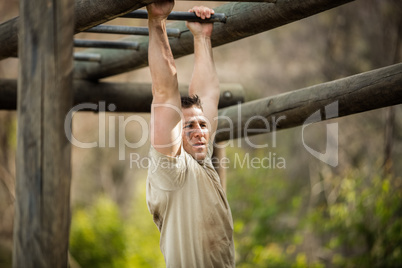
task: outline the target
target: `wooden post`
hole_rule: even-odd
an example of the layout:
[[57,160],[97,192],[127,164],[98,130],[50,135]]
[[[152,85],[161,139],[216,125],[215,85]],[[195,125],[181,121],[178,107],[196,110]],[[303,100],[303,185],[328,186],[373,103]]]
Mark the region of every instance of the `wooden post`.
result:
[[64,131],[64,123],[65,117],[72,104],[72,68],[74,12],[74,0],[20,0],[20,19],[19,46],[20,61],[18,91],[18,113],[17,176],[14,233],[13,268],[48,267],[67,267],[70,214],[70,186],[71,170],[70,165],[71,147]]

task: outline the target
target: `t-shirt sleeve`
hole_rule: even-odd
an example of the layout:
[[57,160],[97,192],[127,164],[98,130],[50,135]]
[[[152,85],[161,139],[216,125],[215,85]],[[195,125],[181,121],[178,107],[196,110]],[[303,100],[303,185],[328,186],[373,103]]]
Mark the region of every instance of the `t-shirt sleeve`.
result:
[[181,188],[185,181],[185,170],[186,172],[185,158],[183,155],[183,148],[181,148],[181,153],[179,156],[173,157],[165,155],[159,152],[151,145],[149,156],[149,160],[148,179],[152,186],[164,191],[173,191]]

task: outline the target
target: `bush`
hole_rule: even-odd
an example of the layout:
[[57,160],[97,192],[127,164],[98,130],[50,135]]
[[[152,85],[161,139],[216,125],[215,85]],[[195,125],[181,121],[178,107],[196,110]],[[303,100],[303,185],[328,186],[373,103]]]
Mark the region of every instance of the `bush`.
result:
[[76,210],[73,216],[70,239],[70,250],[71,254],[82,267],[100,268],[119,267],[117,268],[131,267],[152,268],[165,267],[164,259],[159,247],[159,232],[152,220],[152,217],[147,208],[145,200],[145,185],[144,181],[138,185],[133,204],[133,212],[127,220],[123,220],[119,215],[118,208],[113,201],[105,197],[99,198],[91,208]]
[[312,230],[316,230],[316,234],[324,238],[323,250],[327,252],[329,264],[336,267],[398,267],[402,262],[402,253],[400,245],[402,245],[402,221],[401,217],[402,209],[401,201],[402,195],[399,180],[391,178],[383,178],[376,176],[370,180],[362,176],[357,172],[352,172],[347,176],[340,180],[338,197],[335,202],[321,205],[312,212],[309,218],[309,222]]
[[82,267],[104,268],[115,267],[122,267],[121,265],[124,261],[126,245],[125,237],[122,220],[119,215],[116,205],[109,199],[105,197],[101,197],[96,202],[92,208],[86,209],[79,209],[74,213],[71,227],[70,242],[70,250],[71,254]]

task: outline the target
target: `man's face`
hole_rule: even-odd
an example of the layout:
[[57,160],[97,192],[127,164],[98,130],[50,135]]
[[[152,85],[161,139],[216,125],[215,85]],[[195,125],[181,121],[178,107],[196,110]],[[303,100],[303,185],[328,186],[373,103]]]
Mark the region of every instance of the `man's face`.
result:
[[182,109],[184,117],[182,136],[183,142],[183,146],[184,150],[192,156],[195,160],[199,161],[204,160],[207,155],[208,144],[210,136],[207,119],[205,117],[201,109],[194,106],[190,108]]

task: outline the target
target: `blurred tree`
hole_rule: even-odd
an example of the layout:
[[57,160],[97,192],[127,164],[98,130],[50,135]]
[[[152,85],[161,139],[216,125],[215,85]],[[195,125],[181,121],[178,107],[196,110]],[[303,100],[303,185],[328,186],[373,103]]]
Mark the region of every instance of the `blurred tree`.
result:
[[127,263],[127,267],[160,268],[166,267],[163,256],[160,250],[159,243],[160,234],[152,219],[152,217],[146,205],[145,179],[141,179],[137,181],[135,196],[133,200],[133,206],[126,227],[127,249],[126,253]]
[[77,209],[74,213],[71,226],[70,247],[71,254],[81,267],[131,267],[156,268],[165,266],[163,256],[158,246],[159,240],[159,232],[152,220],[152,216],[148,211],[145,201],[145,181],[141,179],[138,183],[142,186],[137,188],[136,198],[133,201],[134,205],[128,219],[124,220],[119,214],[118,206],[110,198],[105,196],[98,198],[94,205],[87,208]]
[[70,245],[70,251],[75,260],[83,267],[100,267],[98,268],[120,267],[125,264],[125,257],[126,241],[124,231],[124,224],[119,214],[117,206],[109,199],[105,197],[100,197],[90,209],[77,209],[74,213],[71,226]]
[[398,267],[402,262],[402,251],[400,247],[402,243],[402,219],[400,215],[402,208],[401,202],[402,190],[400,183],[400,178],[384,177],[378,176],[366,177],[360,171],[352,171],[344,178],[335,177],[331,179],[331,183],[337,186],[337,195],[335,200],[320,204],[311,213],[306,223],[310,231],[314,232],[321,238],[322,248],[316,250],[326,253],[322,258],[327,267]]
[[[12,243],[13,227],[14,213],[15,191],[15,162],[16,140],[16,112],[0,111],[0,267],[11,267],[12,255]],[[6,1],[0,1],[0,24],[12,18],[18,14],[18,0],[8,0]],[[0,62],[0,77],[17,77],[17,68],[14,69],[17,65],[15,60],[4,61]]]
[[14,205],[15,201],[15,161],[14,163],[16,146],[16,125],[15,112],[0,112],[0,125],[2,126],[0,129],[0,205],[0,266],[5,267],[11,267],[12,238],[13,232]]

